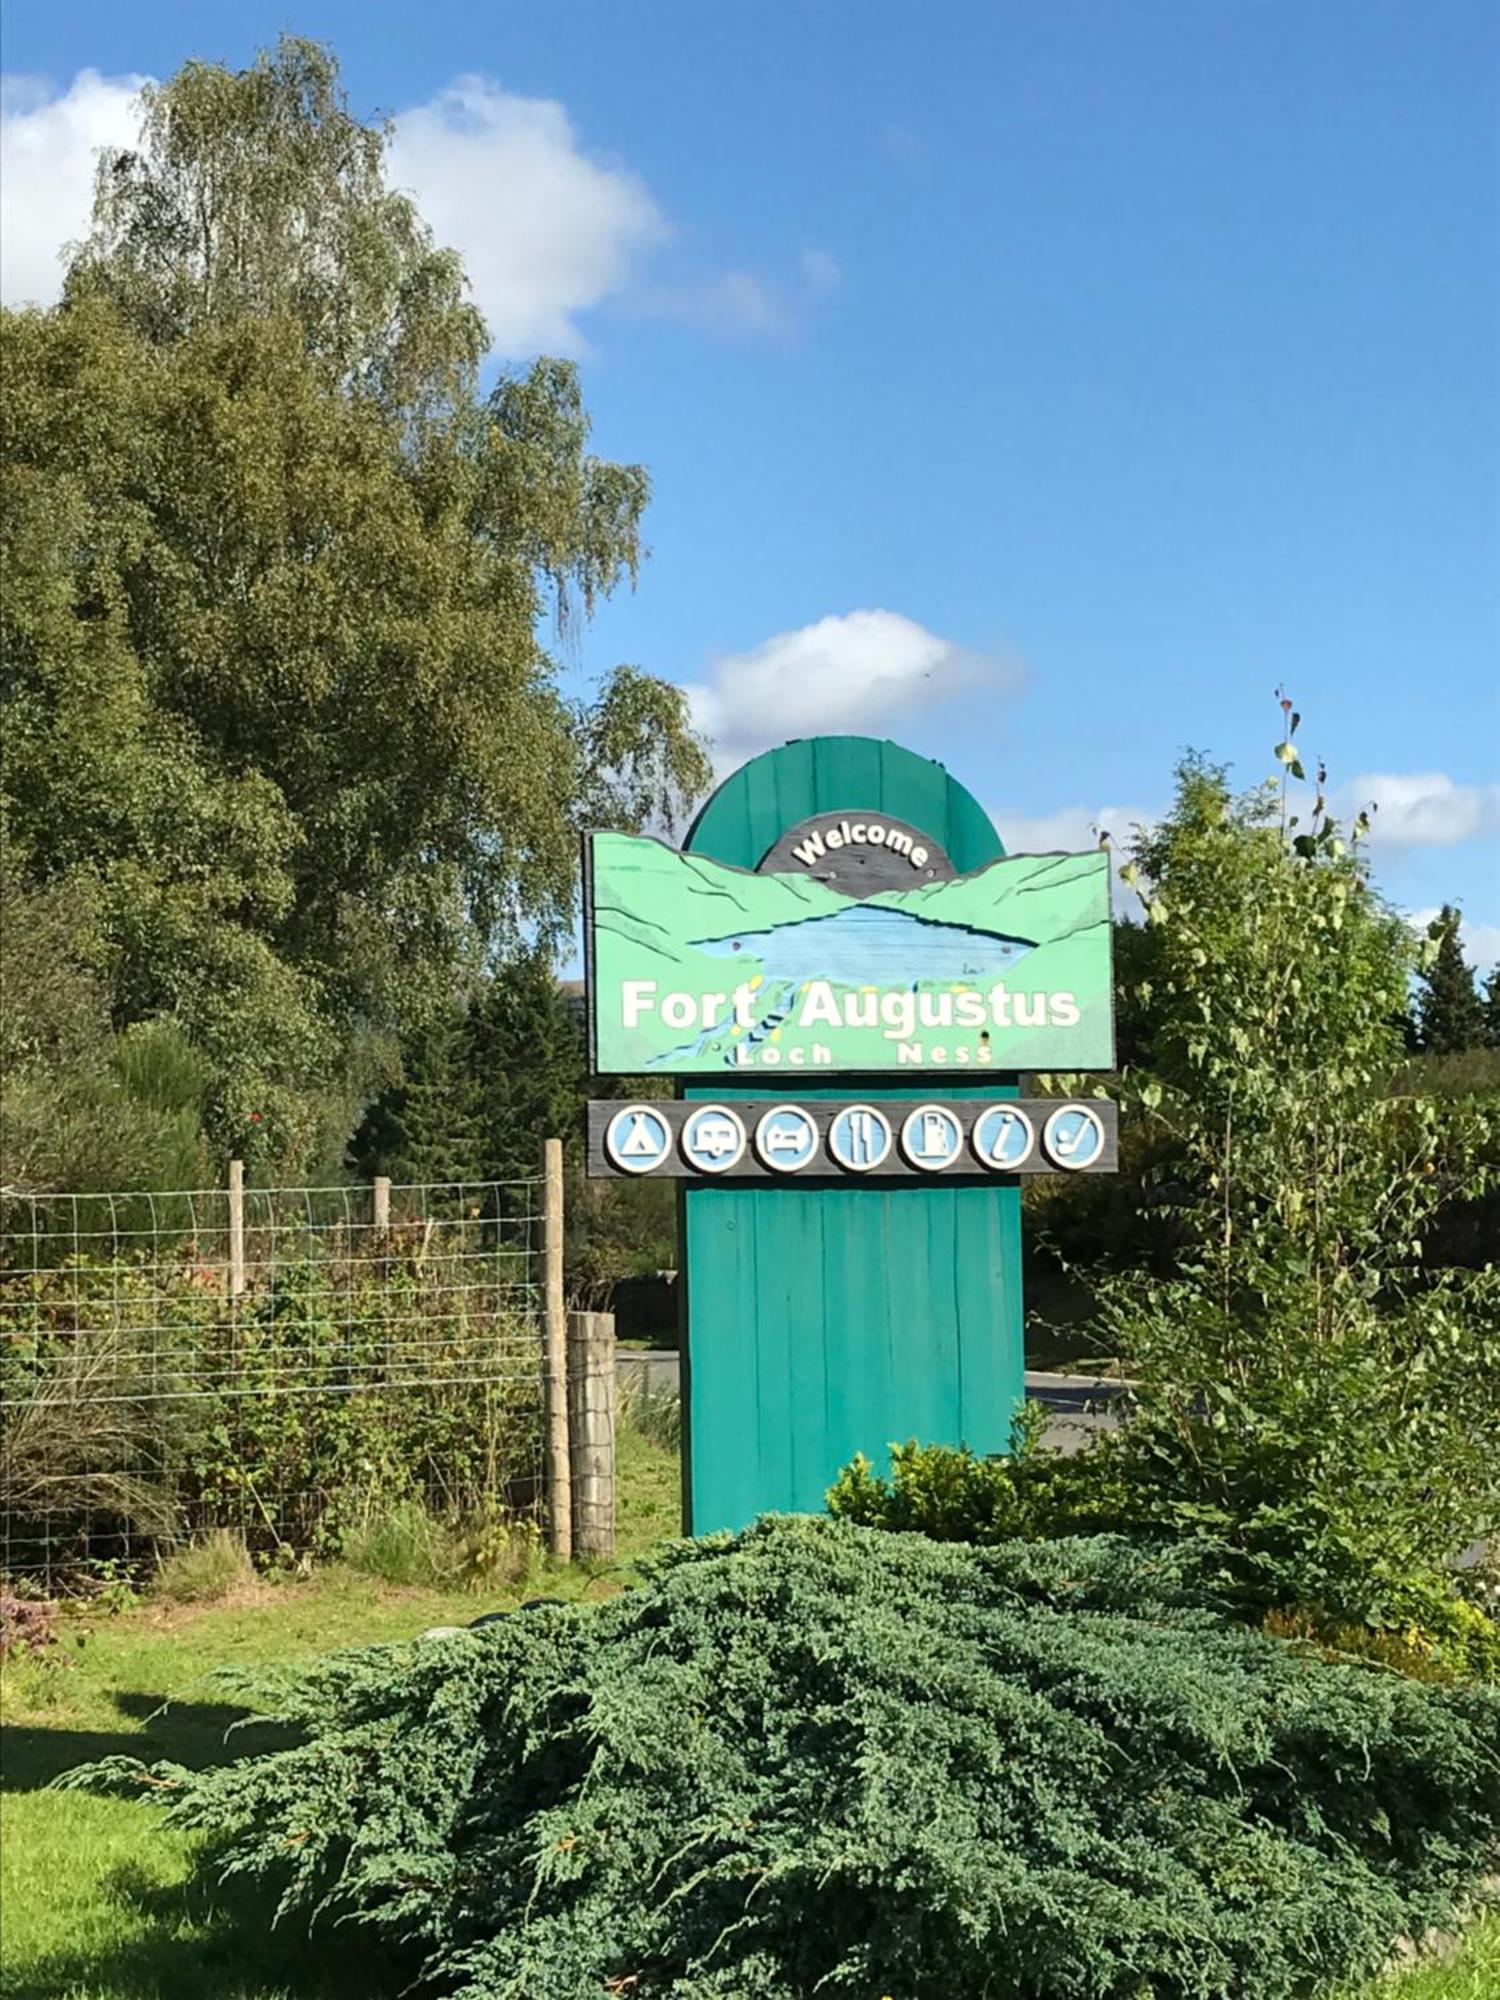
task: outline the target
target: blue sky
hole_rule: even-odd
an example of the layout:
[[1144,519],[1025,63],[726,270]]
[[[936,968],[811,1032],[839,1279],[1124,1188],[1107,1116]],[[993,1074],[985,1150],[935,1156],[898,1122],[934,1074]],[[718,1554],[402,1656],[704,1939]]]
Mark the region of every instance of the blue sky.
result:
[[1376,799],[1380,879],[1408,910],[1460,899],[1479,961],[1500,959],[1500,19],[1492,0],[983,4],[938,0],[467,6],[120,4],[6,10],[5,294],[9,301],[55,287],[54,243],[79,229],[92,147],[129,134],[132,79],[165,75],[191,53],[241,64],[285,26],[334,44],[355,109],[396,115],[395,173],[467,259],[504,362],[550,348],[579,356],[601,451],[647,463],[655,486],[641,587],[607,605],[569,663],[584,679],[628,658],[687,684],[727,763],[792,733],[863,727],[942,757],[991,809],[1010,846],[1072,844],[1161,808],[1184,745],[1230,760],[1247,783],[1271,769],[1278,682],[1292,691],[1341,798]]

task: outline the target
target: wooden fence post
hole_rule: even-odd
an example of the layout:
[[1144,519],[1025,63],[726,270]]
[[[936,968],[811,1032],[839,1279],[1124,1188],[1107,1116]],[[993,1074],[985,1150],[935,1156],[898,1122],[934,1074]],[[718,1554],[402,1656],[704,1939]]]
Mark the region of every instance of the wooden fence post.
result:
[[571,1436],[573,1533],[575,1553],[585,1557],[611,1556],[615,1546],[614,1442],[615,1422],[615,1322],[612,1313],[574,1312],[569,1319],[568,1376],[569,1423]]
[[245,1287],[244,1184],[243,1161],[233,1158],[228,1165],[229,1284],[230,1297],[237,1298],[243,1294]]
[[564,1292],[563,1150],[561,1140],[550,1138],[544,1141],[543,1194],[544,1308],[543,1315],[548,1551],[561,1562],[572,1559],[572,1514],[567,1381],[567,1321]]
[[390,1210],[391,1180],[389,1176],[375,1176],[373,1182],[373,1224],[376,1231],[382,1234],[387,1233],[390,1227]]

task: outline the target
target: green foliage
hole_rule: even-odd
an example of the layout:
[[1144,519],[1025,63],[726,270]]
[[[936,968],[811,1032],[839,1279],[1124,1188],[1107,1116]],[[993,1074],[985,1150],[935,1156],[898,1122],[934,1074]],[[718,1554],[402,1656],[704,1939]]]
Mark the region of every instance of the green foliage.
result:
[[588,1085],[582,1022],[559,990],[550,953],[534,946],[473,982],[466,1003],[419,1025],[406,1039],[400,1058],[401,1077],[370,1106],[349,1152],[360,1173],[384,1173],[399,1181],[491,1180],[503,1183],[535,1179],[546,1137],[568,1138],[576,1155]]
[[294,40],[238,74],[195,62],[149,93],[142,148],[103,161],[95,219],[57,312],[3,314],[6,800],[24,890],[57,892],[80,910],[71,943],[119,1026],[170,1014],[210,1066],[204,1113],[216,1148],[289,1173],[338,1156],[400,1039],[432,1018],[482,965],[563,934],[573,914],[579,827],[673,817],[708,778],[678,690],[621,667],[588,703],[567,700],[538,634],[549,608],[566,623],[636,568],[645,474],[593,456],[575,370],[547,360],[481,398],[476,376],[484,339],[457,264],[383,180],[383,135],[348,116],[330,57]]
[[1488,976],[1483,989],[1483,1045],[1490,1050],[1500,1050],[1500,965],[1497,965]]
[[481,317],[469,301],[458,256],[435,247],[411,200],[384,184],[385,130],[363,125],[347,112],[333,55],[310,41],[286,37],[242,72],[191,59],[167,84],[145,84],[139,149],[108,148],[99,159],[92,230],[74,258],[66,289],[70,302],[107,298],[125,321],[153,344],[171,344],[206,326],[255,317],[287,317],[331,378],[396,410],[417,410],[461,396],[471,384],[487,345]]
[[387,1510],[405,1500],[453,1521],[472,1521],[529,1498],[540,1446],[534,1373],[523,1360],[510,1376],[497,1369],[497,1354],[532,1355],[535,1329],[508,1301],[483,1289],[474,1253],[462,1267],[412,1233],[393,1236],[389,1262],[287,1256],[271,1290],[231,1301],[217,1269],[200,1264],[190,1242],[176,1265],[86,1264],[9,1276],[0,1295],[0,1341],[5,1431],[0,1443],[0,1507],[13,1560],[95,1571],[102,1560],[132,1561],[224,1527],[244,1536],[258,1561],[287,1565],[303,1555],[336,1553],[347,1531],[368,1520],[374,1497]]
[[345,1532],[342,1543],[342,1559],[354,1570],[400,1587],[436,1588],[451,1582],[456,1565],[452,1537],[426,1507],[412,1499],[389,1506],[375,1505],[369,1515]]
[[1500,1625],[1483,1602],[1484,1575],[1471,1568],[1460,1578],[1415,1560],[1405,1572],[1389,1568],[1384,1535],[1353,1541],[1349,1523],[1302,1490],[1284,1459],[1261,1471],[1267,1488],[1252,1501],[1248,1474],[1227,1506],[1211,1506],[1183,1480],[1172,1457],[1143,1451],[1138,1435],[1107,1435],[1075,1455],[1040,1448],[1046,1412],[1033,1404],[1010,1453],[981,1457],[962,1447],[892,1445],[889,1476],[878,1474],[863,1453],[843,1469],[827,1497],[831,1514],[858,1525],[987,1547],[1017,1539],[1111,1532],[1132,1535],[1145,1548],[1177,1548],[1246,1620],[1431,1678],[1500,1678]]
[[915,1441],[890,1446],[890,1476],[879,1475],[862,1453],[841,1471],[827,1498],[832,1515],[865,1526],[922,1534],[939,1541],[960,1541],[988,1547],[1008,1540],[1102,1530],[1122,1520],[1124,1495],[1106,1493],[1096,1459],[1082,1478],[1080,1461],[1041,1448],[1049,1416],[1044,1406],[1033,1401],[1018,1414],[1009,1453],[981,1456],[962,1448],[924,1446]]
[[60,1187],[80,1192],[135,1186],[179,1188],[200,1185],[206,1172],[201,1124],[207,1067],[176,1023],[161,1017],[115,1032],[102,982],[87,960],[87,938],[95,919],[94,900],[82,882],[26,891],[12,847],[0,846],[0,937],[4,942],[4,978],[0,982],[0,1184],[13,1198]]
[[1485,1035],[1485,1010],[1460,942],[1460,912],[1446,904],[1429,927],[1430,959],[1421,969],[1422,988],[1418,1002],[1418,1031],[1422,1049],[1435,1055],[1451,1055],[1482,1046]]
[[[209,1772],[158,1764],[146,1795],[207,1836],[217,1866],[279,1885],[285,1910],[341,1914],[421,1945],[432,1977],[471,2000],[564,2000],[599,1991],[798,2000],[811,1992],[942,2000],[961,1993],[1044,2000],[1293,1996],[1317,1980],[1374,1969],[1399,1937],[1451,1920],[1495,1856],[1500,1832],[1500,1697],[1338,1664],[1226,1622],[1191,1565],[1106,1538],[982,1550],[786,1517],[667,1552],[647,1586],[598,1609],[548,1608],[450,1640],[343,1655],[280,1691],[276,1706],[304,1740]],[[82,1780],[141,1793],[141,1766],[116,1758]]]
[[1120,1356],[1135,1385],[1117,1465],[1138,1496],[1137,1516],[1163,1531],[1221,1538],[1281,1602],[1319,1605],[1330,1617],[1395,1629],[1432,1623],[1459,1554],[1500,1520],[1500,1273],[1430,1268],[1422,1254],[1448,1204],[1485,1195],[1500,1130],[1495,1102],[1392,1092],[1413,939],[1368,886],[1357,827],[1347,836],[1325,813],[1321,772],[1310,812],[1284,785],[1233,799],[1220,772],[1192,759],[1181,769],[1176,806],[1158,829],[1137,839],[1133,867],[1156,938],[1152,1071],[1121,1080],[1129,1115],[1159,1135],[1172,1163],[1156,1194],[1176,1236],[1175,1268],[1109,1271],[1099,1278],[1096,1334],[1103,1351]]
[[256,1574],[244,1539],[232,1530],[219,1529],[163,1556],[153,1579],[153,1593],[166,1602],[181,1605],[202,1605],[219,1603],[256,1583]]

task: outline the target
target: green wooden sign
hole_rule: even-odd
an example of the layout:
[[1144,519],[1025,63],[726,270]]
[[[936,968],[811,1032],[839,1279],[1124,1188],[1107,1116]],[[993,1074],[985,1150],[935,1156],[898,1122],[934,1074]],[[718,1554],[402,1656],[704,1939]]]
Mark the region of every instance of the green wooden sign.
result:
[[654,841],[601,833],[590,840],[589,986],[597,1071],[681,1079],[672,1102],[643,1093],[591,1107],[590,1171],[675,1178],[681,1205],[685,1524],[690,1533],[740,1527],[766,1509],[817,1509],[842,1464],[910,1437],[1003,1451],[1024,1389],[1019,1176],[1029,1171],[1108,1171],[1114,1160],[1113,1111],[1097,1102],[1020,1098],[1017,1070],[1111,1067],[1109,873],[1104,854],[1008,857],[980,805],[940,766],[888,742],[838,736],[790,743],[742,766],[707,801],[680,854]]
[[589,837],[587,860],[590,1012],[595,1071],[619,1074],[719,1075],[776,1070],[846,1072],[1108,1068],[1114,1063],[1108,856],[1100,852],[1012,857],[957,874],[937,837],[877,813],[842,813],[792,832],[766,858],[777,872],[754,872],[644,838],[601,832]]

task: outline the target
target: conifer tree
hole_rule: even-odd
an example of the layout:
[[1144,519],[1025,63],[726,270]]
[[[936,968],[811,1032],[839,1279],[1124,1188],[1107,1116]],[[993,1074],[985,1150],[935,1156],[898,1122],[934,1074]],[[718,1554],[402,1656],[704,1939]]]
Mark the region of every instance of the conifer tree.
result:
[[550,955],[537,948],[496,971],[477,998],[470,1018],[469,1046],[483,1125],[482,1148],[486,1177],[506,1183],[535,1175],[544,1139],[558,1136],[571,1144],[581,1137],[582,1106],[586,1095],[586,1056],[581,1018],[557,983]]
[[390,1098],[385,1112],[388,1150],[383,1169],[399,1182],[454,1183],[485,1178],[481,1139],[482,1130],[476,1080],[470,1057],[467,1012],[455,1007],[435,1018],[415,1039],[406,1054],[406,1081]]
[[1424,985],[1417,1004],[1422,1050],[1436,1054],[1454,1054],[1481,1045],[1485,1017],[1472,972],[1465,959],[1459,937],[1460,914],[1455,907],[1445,904],[1427,932],[1437,949],[1431,964],[1420,974]]

